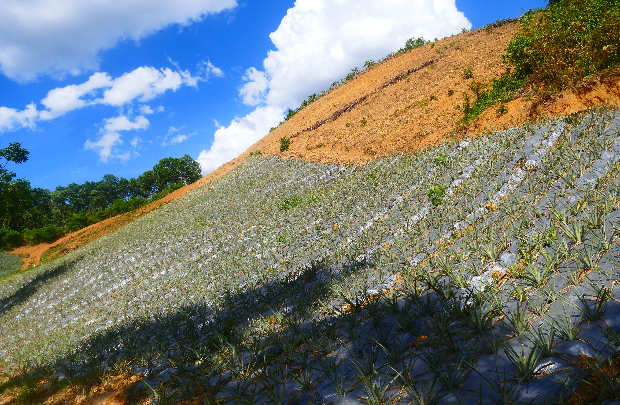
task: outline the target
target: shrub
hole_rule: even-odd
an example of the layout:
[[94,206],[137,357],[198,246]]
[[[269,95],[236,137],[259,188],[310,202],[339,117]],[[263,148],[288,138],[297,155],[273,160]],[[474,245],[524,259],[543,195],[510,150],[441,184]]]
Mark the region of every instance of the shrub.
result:
[[20,246],[23,242],[22,236],[20,232],[3,228],[0,231],[0,250],[11,250],[16,247]]
[[181,183],[177,183],[167,187],[161,191],[152,195],[148,201],[148,202],[152,202],[158,200],[179,189],[185,186]]
[[437,206],[441,204],[442,200],[442,199],[445,195],[445,191],[446,187],[443,185],[437,185],[431,187],[428,192],[428,197],[434,206]]
[[51,242],[55,240],[64,234],[64,229],[62,228],[51,225],[40,228],[32,229],[27,229],[22,232],[23,237],[26,242],[31,245],[34,245],[47,242]]
[[303,200],[299,197],[293,197],[285,199],[281,204],[278,205],[278,209],[281,211],[286,211],[294,208],[302,204]]
[[[472,104],[468,95],[464,93],[464,105],[463,110],[464,114],[463,121],[467,123],[479,116],[485,110],[489,107],[498,102],[503,104],[511,99],[513,94],[525,85],[526,79],[514,73],[512,74],[506,74],[498,79],[494,79],[491,85],[491,89],[479,92],[476,99]],[[503,111],[505,106],[501,108],[497,111]]]
[[437,166],[441,166],[446,167],[448,164],[448,158],[447,154],[439,154],[441,155],[437,155],[434,159],[434,161]]
[[620,64],[620,0],[561,0],[552,2],[544,12],[529,12],[521,18],[523,25],[522,32],[513,38],[509,44],[504,59],[514,65],[514,72],[520,77],[528,76],[531,83],[539,85],[552,91],[559,91],[579,81],[592,76],[600,71]]
[[405,46],[402,50],[408,50],[418,48],[430,43],[430,41],[423,40],[425,39],[421,37],[417,38],[418,39],[411,38],[406,41]]
[[69,231],[73,232],[82,229],[91,224],[88,215],[85,213],[75,213],[65,221],[65,228]]
[[289,149],[291,143],[291,139],[290,138],[282,137],[280,140],[280,152],[283,152]]
[[[118,199],[113,202],[112,205],[105,210],[106,215],[108,218],[128,212],[136,209],[146,204],[147,200],[140,198],[125,200]],[[181,182],[176,184],[171,187],[173,188],[180,184],[182,186]],[[174,188],[176,189],[180,187]]]

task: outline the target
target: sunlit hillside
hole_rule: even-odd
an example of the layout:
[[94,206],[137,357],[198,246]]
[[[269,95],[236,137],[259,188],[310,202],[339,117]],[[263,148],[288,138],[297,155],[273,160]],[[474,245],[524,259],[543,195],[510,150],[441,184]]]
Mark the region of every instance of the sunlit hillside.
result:
[[501,57],[522,23],[514,20],[425,44],[388,57],[319,96],[229,164],[164,201],[158,208],[136,213],[122,224],[88,238],[37,266],[21,272],[14,256],[0,255],[8,270],[0,273],[0,404],[45,403],[98,403],[423,404],[612,403],[620,399],[620,242],[620,119],[617,71],[612,69],[549,95],[532,82],[473,115],[474,104],[498,85],[492,81],[508,73]]

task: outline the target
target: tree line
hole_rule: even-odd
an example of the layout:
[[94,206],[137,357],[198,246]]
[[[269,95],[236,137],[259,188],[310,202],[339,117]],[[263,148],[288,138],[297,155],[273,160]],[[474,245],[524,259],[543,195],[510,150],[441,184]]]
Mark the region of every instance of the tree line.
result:
[[183,186],[197,181],[201,176],[199,164],[187,154],[180,158],[169,157],[160,160],[154,167],[135,178],[128,179],[107,174],[99,181],[88,181],[82,184],[72,183],[66,186],[59,186],[53,191],[41,188],[32,188],[28,180],[17,177],[15,173],[6,169],[9,164],[20,164],[27,161],[29,153],[20,143],[14,142],[4,149],[0,149],[0,250],[8,250],[24,243],[35,244],[56,239],[66,233],[77,230],[110,217],[134,210],[150,202],[158,199]]

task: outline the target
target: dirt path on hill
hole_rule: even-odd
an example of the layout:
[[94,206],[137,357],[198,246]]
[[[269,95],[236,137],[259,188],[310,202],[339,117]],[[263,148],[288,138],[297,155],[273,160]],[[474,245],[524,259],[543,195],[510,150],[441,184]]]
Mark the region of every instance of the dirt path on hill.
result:
[[[412,153],[451,136],[471,136],[492,130],[521,125],[526,122],[554,115],[567,115],[601,105],[620,106],[620,69],[614,70],[552,97],[544,103],[524,98],[518,98],[506,104],[507,112],[500,116],[494,107],[489,108],[478,119],[466,126],[459,124],[463,114],[458,107],[463,105],[463,93],[469,94],[473,103],[472,82],[478,82],[485,86],[502,74],[506,67],[500,60],[511,38],[518,32],[519,22],[514,22],[490,29],[481,29],[436,41],[433,46],[428,45],[393,57],[364,71],[353,79],[339,86],[298,113],[293,118],[262,138],[239,156],[198,181],[136,211],[114,217],[67,235],[53,243],[21,247],[10,252],[20,254],[24,261],[23,269],[39,264],[42,258],[51,259],[61,256],[124,225],[190,191],[206,184],[228,173],[246,160],[251,152],[261,150],[263,154],[274,154],[321,163],[337,163],[347,165],[362,165],[375,158],[396,153]],[[282,154],[279,149],[282,136],[293,139],[289,149]],[[463,73],[470,69],[472,78]]]

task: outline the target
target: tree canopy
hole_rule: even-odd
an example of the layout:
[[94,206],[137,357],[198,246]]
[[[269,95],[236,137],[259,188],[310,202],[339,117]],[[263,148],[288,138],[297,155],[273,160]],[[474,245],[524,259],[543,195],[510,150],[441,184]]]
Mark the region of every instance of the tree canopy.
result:
[[[197,181],[201,176],[200,165],[187,154],[179,158],[170,157],[162,159],[151,169],[136,178],[127,179],[110,174],[105,174],[100,181],[88,181],[81,184],[71,183],[66,186],[57,186],[54,191],[40,188],[32,188],[29,181],[25,179],[16,179],[16,174],[6,168],[9,163],[21,164],[27,161],[29,152],[16,141],[0,151],[0,189],[0,237],[8,231],[22,232],[31,236],[31,240],[38,240],[34,229],[47,229],[45,234],[58,234],[46,228],[63,228],[69,231],[76,230],[109,217],[137,208],[153,199],[159,198],[173,190]],[[4,245],[0,239],[0,249]]]

